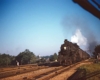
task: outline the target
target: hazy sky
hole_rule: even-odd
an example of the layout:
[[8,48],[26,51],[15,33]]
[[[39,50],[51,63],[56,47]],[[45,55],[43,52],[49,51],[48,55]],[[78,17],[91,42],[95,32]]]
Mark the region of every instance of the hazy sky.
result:
[[[80,46],[88,43],[86,43],[87,39],[84,36],[88,34],[88,28],[96,37],[100,36],[99,32],[100,34],[100,20],[88,12],[86,11],[77,4],[73,3],[72,0],[0,0],[0,53],[5,53],[13,55],[17,55],[18,54],[26,49],[30,49],[29,50],[34,52],[37,56],[39,54],[43,56],[44,55],[50,55],[56,52],[57,54],[60,49],[61,44],[63,44],[64,39],[68,39],[70,41],[77,42],[75,36],[77,34],[77,30],[80,35],[78,37],[81,42],[82,42]],[[84,29],[82,28],[85,27]]]

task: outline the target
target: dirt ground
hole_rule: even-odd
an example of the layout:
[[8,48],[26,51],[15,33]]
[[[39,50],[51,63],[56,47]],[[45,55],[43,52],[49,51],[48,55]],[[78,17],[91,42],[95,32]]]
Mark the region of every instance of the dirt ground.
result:
[[40,74],[42,74],[55,69],[56,68],[58,67],[50,67],[48,68],[42,69],[30,72],[22,74],[16,75],[14,76],[1,79],[0,80],[22,80],[27,77],[27,78],[31,78],[30,79]]
[[[46,73],[49,71],[56,69],[54,68],[59,68],[57,67],[49,67],[47,68],[38,70],[25,73],[17,75],[14,76],[1,79],[0,80],[25,80],[25,78],[29,79],[28,78],[33,80],[33,76],[34,77],[41,74]],[[76,69],[82,65],[87,64],[92,64],[88,62],[89,63],[81,63],[77,65],[74,67],[73,67],[70,69],[66,71],[65,71],[62,73],[50,79],[51,80],[65,80],[73,74],[76,70]],[[34,80],[35,80],[35,79],[34,78]]]
[[65,80],[69,78],[70,76],[76,72],[76,69],[82,65],[87,64],[92,64],[90,63],[81,63],[72,68],[64,72],[63,73],[56,76],[50,79],[51,80]]

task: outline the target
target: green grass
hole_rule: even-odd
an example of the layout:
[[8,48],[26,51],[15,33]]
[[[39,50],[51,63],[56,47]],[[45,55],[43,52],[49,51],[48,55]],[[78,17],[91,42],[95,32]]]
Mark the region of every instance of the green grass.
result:
[[[95,71],[100,71],[100,63],[92,63],[94,64],[84,65],[79,68],[84,69],[86,70],[86,74],[87,74],[91,73]],[[94,76],[86,80],[100,80],[100,74],[95,76]]]

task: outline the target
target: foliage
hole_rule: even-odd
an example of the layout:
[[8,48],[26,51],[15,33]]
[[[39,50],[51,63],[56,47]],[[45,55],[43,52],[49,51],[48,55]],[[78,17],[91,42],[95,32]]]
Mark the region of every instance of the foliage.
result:
[[95,51],[96,53],[100,53],[100,45],[98,45],[95,47]]
[[2,53],[4,54],[0,54],[0,66],[6,66],[10,65],[12,60],[12,56],[11,56],[8,54]]
[[93,55],[94,58],[96,58],[98,54],[99,52],[100,54],[100,45],[97,45],[94,50]]
[[40,57],[42,58],[40,60],[37,56],[36,57],[34,53],[27,49],[25,51],[21,52],[16,56],[12,56],[8,54],[3,53],[5,54],[0,54],[0,66],[5,66],[12,65],[16,65],[16,64],[18,60],[19,64],[23,65],[24,64],[30,64],[38,62],[36,63],[41,62],[43,63],[47,61],[46,60],[49,58],[50,61],[54,61],[57,60],[58,55],[55,53],[53,55],[49,56]]
[[40,61],[41,62],[43,63],[46,62],[46,59],[42,57]]
[[50,61],[54,61],[57,60],[58,56],[55,52],[53,56],[52,54],[50,57]]
[[34,63],[36,60],[36,58],[35,54],[27,49],[26,50],[20,53],[16,56],[16,60],[21,64],[23,64]]

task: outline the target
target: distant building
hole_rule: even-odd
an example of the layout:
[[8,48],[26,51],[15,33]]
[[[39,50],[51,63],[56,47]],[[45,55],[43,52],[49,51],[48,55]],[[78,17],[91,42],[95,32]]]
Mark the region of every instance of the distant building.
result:
[[57,62],[57,59],[54,61]]
[[17,60],[16,63],[17,61],[17,66],[19,66],[19,62]]
[[99,61],[100,59],[100,53],[98,53],[97,58]]
[[47,57],[46,62],[50,62],[50,59],[48,58]]
[[40,55],[38,55],[38,58],[41,59]]

